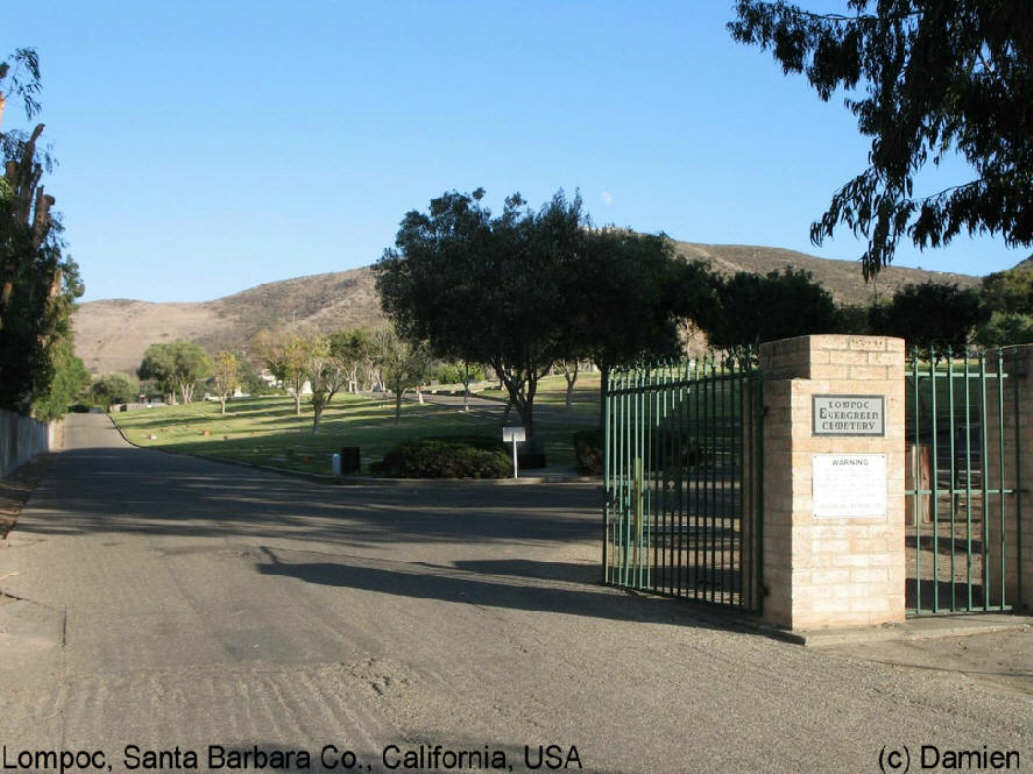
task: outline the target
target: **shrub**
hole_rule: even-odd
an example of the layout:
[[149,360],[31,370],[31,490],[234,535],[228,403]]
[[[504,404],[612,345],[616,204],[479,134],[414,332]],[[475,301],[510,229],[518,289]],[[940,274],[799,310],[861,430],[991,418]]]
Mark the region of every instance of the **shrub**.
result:
[[112,373],[99,377],[89,389],[89,398],[94,404],[105,408],[113,404],[121,404],[133,401],[137,393],[138,386],[124,374],[118,373]]
[[580,475],[598,475],[603,473],[603,433],[598,429],[587,429],[578,431],[573,434],[573,443],[577,467]]
[[391,477],[434,478],[500,478],[511,474],[511,460],[502,441],[482,436],[446,436],[424,438],[401,443],[388,452],[382,461],[371,466],[371,473]]
[[980,325],[976,328],[975,337],[976,342],[984,347],[996,347],[1033,342],[1033,316],[1016,313],[994,311],[989,320]]

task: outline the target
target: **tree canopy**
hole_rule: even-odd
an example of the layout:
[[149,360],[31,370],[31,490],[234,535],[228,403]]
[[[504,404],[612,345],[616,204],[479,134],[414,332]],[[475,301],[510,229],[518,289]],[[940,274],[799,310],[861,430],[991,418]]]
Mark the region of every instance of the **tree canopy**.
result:
[[956,285],[927,282],[906,285],[896,292],[890,304],[873,306],[870,313],[870,321],[873,334],[903,337],[909,347],[927,348],[932,346],[958,353],[964,352],[973,329],[986,321],[990,314],[981,302],[978,292],[973,289],[961,289]]
[[1025,262],[1005,271],[991,273],[982,279],[982,295],[985,304],[994,311],[1015,314],[1033,314],[1033,266]]
[[687,315],[690,311],[688,301],[692,294],[687,280],[688,264],[675,258],[673,243],[664,235],[641,234],[625,229],[606,228],[585,232],[584,243],[576,259],[570,262],[568,286],[573,290],[566,303],[570,306],[570,321],[566,323],[567,340],[564,347],[567,357],[579,356],[591,360],[604,372],[617,365],[644,359],[674,356],[680,349],[676,311]]
[[495,216],[482,204],[483,188],[466,195],[450,191],[431,201],[428,212],[411,211],[405,215],[396,238],[396,248],[386,250],[375,268],[383,310],[394,322],[401,337],[413,342],[427,341],[436,356],[489,364],[500,378],[520,416],[530,438],[534,435],[533,408],[538,381],[563,352],[563,323],[568,310],[569,288],[563,283],[582,241],[584,219],[579,196],[568,202],[561,191],[538,211],[530,210],[518,193],[507,198],[502,213]]
[[99,377],[91,386],[89,392],[92,403],[107,409],[113,404],[127,403],[133,400],[136,395],[137,387],[124,373],[111,373]]
[[211,373],[211,360],[200,346],[192,342],[178,340],[170,343],[158,343],[150,345],[145,352],[137,374],[140,379],[154,379],[162,392],[168,395],[178,392],[183,403],[191,402],[197,382]]
[[578,195],[568,201],[562,190],[538,210],[529,209],[518,193],[507,198],[501,214],[495,215],[481,203],[485,192],[481,188],[468,195],[450,191],[431,201],[428,212],[410,211],[403,220],[393,249],[387,250],[375,268],[383,309],[409,341],[427,341],[438,358],[490,365],[508,392],[530,438],[534,433],[533,408],[538,382],[556,362],[591,358],[603,371],[604,390],[607,369],[619,363],[674,354],[680,349],[676,317],[693,307],[694,294],[682,295],[690,268],[674,257],[673,245],[665,235],[645,235],[611,227],[593,229]]
[[709,302],[700,304],[696,322],[706,333],[711,346],[732,351],[767,341],[807,334],[835,333],[840,329],[840,317],[832,296],[814,280],[809,272],[787,268],[781,273],[773,271],[765,275],[741,272],[726,278],[713,273],[709,278],[713,294]]
[[58,337],[53,343],[50,350],[50,358],[53,365],[53,375],[47,390],[33,399],[31,415],[43,422],[49,422],[62,418],[68,409],[90,385],[90,376],[81,359],[74,355],[74,343],[71,337]]
[[405,391],[419,385],[427,378],[430,362],[430,354],[426,347],[419,343],[414,344],[400,337],[392,326],[373,331],[371,345],[375,361],[381,372],[381,377],[385,386],[395,397],[395,422],[399,423],[400,417],[401,400]]
[[[792,3],[738,0],[736,19],[727,26],[736,40],[770,50],[786,73],[804,73],[822,100],[828,101],[837,89],[864,89],[864,96],[846,98],[846,106],[857,116],[859,132],[872,139],[868,167],[835,193],[826,213],[811,226],[811,240],[818,245],[841,223],[869,241],[861,260],[865,278],[891,262],[898,242],[906,238],[921,248],[946,244],[963,232],[1001,235],[1010,247],[1033,244],[1033,5],[1024,0],[848,0],[849,14],[814,14]],[[973,168],[973,179],[928,195],[915,193],[915,174],[930,161],[935,165],[957,151]]]
[[301,416],[301,393],[308,376],[311,342],[301,335],[283,330],[265,330],[259,332],[252,341],[252,349],[273,375],[282,382],[294,398],[296,415]]
[[[45,126],[39,123],[28,132],[15,129],[0,132],[0,151],[4,165],[0,186],[0,407],[29,415],[35,407],[52,419],[69,384],[64,377],[80,382],[79,376],[66,371],[76,366],[68,359],[73,338],[70,317],[75,299],[82,295],[83,288],[75,262],[62,254],[61,222],[53,208],[56,199],[45,192],[42,180],[51,163],[49,156],[37,148]],[[38,59],[33,49],[18,49],[7,61],[0,61],[0,122],[4,116],[4,108],[9,95],[20,97],[30,120],[39,110],[40,73]],[[65,380],[55,387],[55,380]]]
[[212,362],[212,383],[220,403],[220,414],[226,414],[226,401],[240,384],[241,367],[237,357],[231,352],[222,350],[217,352]]

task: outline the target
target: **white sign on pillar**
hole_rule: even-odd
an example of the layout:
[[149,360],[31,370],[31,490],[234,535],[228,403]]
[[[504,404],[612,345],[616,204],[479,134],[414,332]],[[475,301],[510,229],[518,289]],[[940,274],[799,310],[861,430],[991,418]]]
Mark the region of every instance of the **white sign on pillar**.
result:
[[512,451],[514,478],[518,478],[518,470],[517,443],[525,441],[525,429],[521,426],[516,426],[512,427],[503,427],[503,442],[512,442]]
[[887,517],[887,480],[886,454],[814,454],[812,458],[812,487],[813,517],[817,519]]

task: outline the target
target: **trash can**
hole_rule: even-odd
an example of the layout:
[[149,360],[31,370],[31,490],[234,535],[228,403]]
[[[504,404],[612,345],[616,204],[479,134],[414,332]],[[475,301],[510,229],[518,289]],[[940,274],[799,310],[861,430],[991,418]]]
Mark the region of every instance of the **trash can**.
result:
[[546,467],[546,458],[544,445],[544,441],[539,437],[535,437],[528,441],[518,442],[517,447],[518,462],[520,470],[527,469],[538,469]]
[[340,453],[340,474],[356,473],[360,472],[360,447],[342,447]]

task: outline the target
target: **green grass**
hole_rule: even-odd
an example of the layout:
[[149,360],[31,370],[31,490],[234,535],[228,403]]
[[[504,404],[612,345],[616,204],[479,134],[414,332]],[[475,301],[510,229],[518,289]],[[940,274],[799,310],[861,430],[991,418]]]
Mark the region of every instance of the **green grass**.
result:
[[[403,402],[400,422],[395,425],[393,401],[354,395],[338,395],[323,416],[319,434],[312,435],[312,412],[307,400],[303,401],[301,417],[295,415],[293,400],[287,397],[260,397],[231,400],[223,417],[216,402],[199,402],[183,406],[159,407],[112,414],[114,420],[133,443],[143,446],[222,458],[306,472],[331,473],[330,455],[344,446],[360,446],[363,473],[400,441],[435,435],[479,434],[501,439],[501,423],[478,413],[466,414],[454,408]],[[585,426],[554,415],[549,419],[536,417],[536,433],[544,439],[550,468],[574,466],[572,433]]]
[[[582,416],[588,415],[599,416],[599,404],[600,374],[596,373],[579,373],[575,385],[572,401],[571,410]],[[565,405],[566,381],[562,375],[544,377],[540,380],[535,398],[535,406],[547,406],[563,409]],[[479,396],[508,400],[508,393],[504,390],[489,389],[477,392]]]

